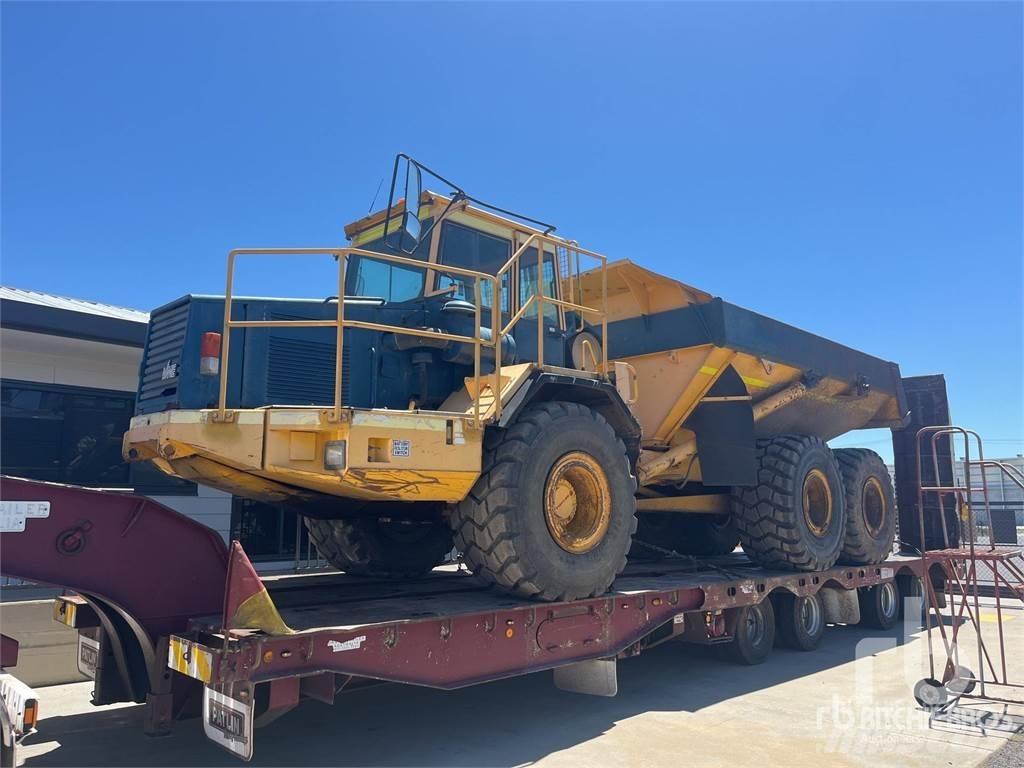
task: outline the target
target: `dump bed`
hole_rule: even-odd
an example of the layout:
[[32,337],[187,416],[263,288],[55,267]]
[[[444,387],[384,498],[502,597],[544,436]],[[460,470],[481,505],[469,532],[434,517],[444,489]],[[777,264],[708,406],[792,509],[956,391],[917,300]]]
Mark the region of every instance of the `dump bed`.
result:
[[[609,357],[629,362],[636,370],[641,396],[634,409],[648,443],[671,443],[680,427],[686,428],[707,396],[748,397],[755,406],[756,435],[805,434],[830,439],[853,429],[902,426],[907,409],[898,365],[730,303],[698,289],[625,260],[608,264],[607,284]],[[596,307],[601,301],[601,275],[597,272],[583,274],[577,289],[583,302]],[[807,388],[799,397],[788,398],[780,407],[757,409],[757,405],[798,382]]]

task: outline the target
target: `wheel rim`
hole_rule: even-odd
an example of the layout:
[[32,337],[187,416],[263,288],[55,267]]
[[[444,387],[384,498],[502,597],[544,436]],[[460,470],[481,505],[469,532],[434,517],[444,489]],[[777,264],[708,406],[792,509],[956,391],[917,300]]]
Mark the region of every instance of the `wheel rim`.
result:
[[766,631],[766,624],[763,612],[760,606],[751,606],[747,611],[745,628],[747,638],[751,646],[758,646],[764,639]]
[[888,618],[895,615],[897,610],[897,598],[895,589],[892,583],[891,582],[880,585],[880,592],[879,596],[880,602],[880,608],[882,615]]
[[571,452],[558,460],[549,473],[544,490],[544,509],[546,522],[552,538],[563,550],[575,554],[582,554],[590,551],[600,544],[608,529],[611,517],[611,496],[606,475],[594,457],[582,452]]
[[878,479],[870,476],[864,485],[862,495],[863,501],[862,505],[865,524],[870,534],[875,538],[882,531],[888,515],[887,505],[882,486]]
[[813,535],[819,538],[826,536],[831,526],[833,505],[831,489],[826,474],[819,469],[811,469],[803,481],[803,512],[806,524]]
[[819,602],[813,598],[805,597],[800,600],[799,619],[806,634],[813,637],[820,631],[822,624],[822,614]]

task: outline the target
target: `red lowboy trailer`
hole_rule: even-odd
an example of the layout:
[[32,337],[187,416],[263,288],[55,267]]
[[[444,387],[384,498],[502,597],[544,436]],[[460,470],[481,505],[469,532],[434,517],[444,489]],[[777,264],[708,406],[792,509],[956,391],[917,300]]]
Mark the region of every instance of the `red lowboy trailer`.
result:
[[[253,754],[253,730],[310,698],[331,703],[339,693],[381,680],[450,689],[552,668],[556,686],[573,692],[615,695],[617,661],[669,640],[719,644],[739,663],[763,662],[776,640],[803,650],[814,650],[827,623],[865,623],[885,630],[898,620],[902,595],[918,588],[923,559],[897,556],[880,565],[837,567],[817,573],[766,571],[738,554],[712,560],[674,557],[632,563],[606,596],[564,603],[532,602],[485,588],[455,566],[439,569],[427,578],[396,582],[327,573],[260,578],[237,541],[228,547],[215,532],[151,500],[136,496],[2,477],[0,495],[5,501],[48,502],[47,512],[26,520],[22,530],[0,532],[4,573],[73,590],[55,603],[55,619],[79,630],[79,668],[95,679],[94,703],[146,702],[146,732],[165,733],[175,719],[202,713],[205,732],[215,742],[247,760]],[[942,562],[932,562],[932,583],[943,583]]]

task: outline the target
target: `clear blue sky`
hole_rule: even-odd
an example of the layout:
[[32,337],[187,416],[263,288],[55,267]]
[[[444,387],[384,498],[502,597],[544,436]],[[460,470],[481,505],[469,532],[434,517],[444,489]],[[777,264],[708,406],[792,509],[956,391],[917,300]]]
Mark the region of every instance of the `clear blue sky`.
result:
[[[472,194],[557,223],[561,232],[614,257],[627,257],[746,306],[901,364],[905,374],[946,372],[956,421],[980,428],[998,454],[1022,452],[1022,7],[1021,3],[497,4],[202,4],[5,2],[2,7],[2,280],[4,284],[148,309],[188,292],[222,293],[225,252],[235,245],[341,245],[343,223],[364,214],[395,152],[403,149],[456,179]],[[289,267],[287,279],[322,280],[322,271]],[[850,439],[885,451],[885,434]],[[250,278],[283,285],[258,263]],[[334,293],[314,283],[310,295]]]

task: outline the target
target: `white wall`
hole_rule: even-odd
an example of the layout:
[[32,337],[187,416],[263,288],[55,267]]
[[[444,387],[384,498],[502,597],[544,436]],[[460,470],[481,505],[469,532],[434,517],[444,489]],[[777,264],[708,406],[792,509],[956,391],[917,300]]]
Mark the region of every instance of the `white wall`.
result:
[[138,385],[138,376],[142,350],[138,348],[9,329],[0,329],[0,376],[7,379],[103,389],[134,393]]
[[218,532],[225,542],[229,541],[232,503],[232,495],[228,493],[201,485],[197,485],[197,496],[151,496],[154,500],[187,516]]

